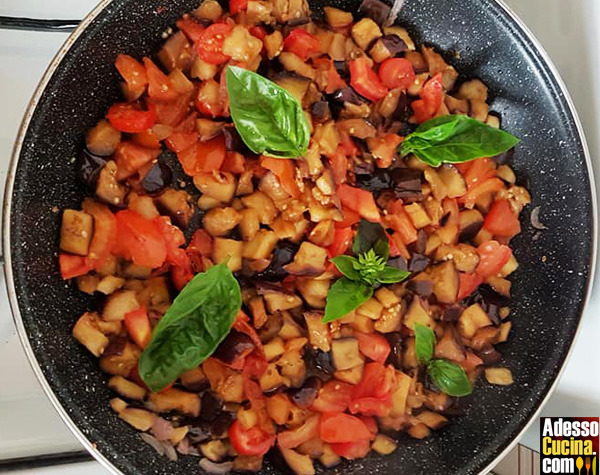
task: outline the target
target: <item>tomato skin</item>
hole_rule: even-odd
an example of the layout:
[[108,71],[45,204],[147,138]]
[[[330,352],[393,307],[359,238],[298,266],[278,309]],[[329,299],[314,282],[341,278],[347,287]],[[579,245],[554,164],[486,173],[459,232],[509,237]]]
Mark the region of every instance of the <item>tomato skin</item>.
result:
[[411,104],[414,114],[414,118],[417,123],[422,123],[433,118],[438,111],[442,104],[444,92],[443,89],[442,74],[438,73],[425,84],[419,94],[421,99],[415,101]]
[[465,180],[468,190],[470,190],[486,180],[495,176],[496,175],[494,162],[491,159],[484,157],[460,164],[458,164],[463,166],[460,170]]
[[267,32],[264,27],[260,26],[254,26],[249,29],[251,35],[261,40],[262,41],[267,36]]
[[406,211],[401,201],[397,200],[398,201],[393,201],[388,204],[388,215],[385,217],[387,224],[399,234],[402,240],[405,245],[411,244],[417,240],[417,231],[412,220]]
[[167,261],[173,265],[180,265],[184,264],[185,257],[183,257],[185,251],[180,247],[186,243],[185,237],[180,228],[171,223],[171,218],[166,216],[159,216],[153,219],[153,220],[162,236],[166,245],[167,253]]
[[459,301],[472,294],[483,281],[482,277],[476,273],[468,274],[460,272],[459,275],[459,289],[457,299]]
[[154,125],[157,117],[156,111],[151,109],[147,111],[136,109],[134,105],[127,103],[116,103],[109,108],[106,116],[112,127],[122,132],[131,133],[138,133],[146,131]]
[[380,137],[369,140],[369,144],[371,152],[376,160],[377,166],[380,168],[386,168],[390,167],[397,152],[398,146],[402,143],[403,138],[396,134],[388,133]]
[[194,92],[192,91],[191,93],[179,95],[175,100],[169,101],[156,101],[149,99],[149,101],[155,108],[157,115],[157,122],[163,125],[174,127],[178,126],[186,117],[190,108],[190,100],[192,99]]
[[221,171],[239,174],[243,173],[246,169],[245,157],[241,154],[237,152],[231,151],[227,151],[225,159],[221,167]]
[[328,253],[330,258],[345,254],[350,246],[352,242],[354,237],[354,233],[351,227],[344,228],[336,228],[334,232],[334,241],[332,245],[328,247]]
[[373,196],[371,192],[345,184],[341,184],[337,190],[337,194],[341,201],[342,205],[356,212],[364,218],[372,222],[381,222],[381,217]]
[[318,412],[327,413],[344,412],[349,406],[352,396],[353,386],[349,384],[334,379],[324,384],[320,390],[317,397],[310,408]]
[[153,268],[160,268],[165,261],[167,256],[167,247],[159,229],[153,221],[145,218],[130,210],[124,210],[116,213],[117,227],[117,243],[115,249],[115,253],[126,258],[130,258],[137,265]]
[[406,58],[389,58],[382,63],[379,70],[379,77],[382,83],[387,87],[391,89],[400,88],[404,90],[408,89],[414,82],[416,76],[412,64]]
[[122,180],[129,177],[134,174],[145,165],[149,163],[160,155],[161,150],[141,147],[131,142],[121,142],[115,152],[114,159],[117,166],[117,179]]
[[176,153],[180,153],[196,144],[198,141],[198,134],[195,132],[186,133],[184,132],[173,132],[165,141],[167,147],[172,151]]
[[477,251],[480,257],[480,261],[475,271],[478,274],[485,279],[487,277],[492,276],[500,272],[500,271],[509,260],[512,255],[512,250],[508,246],[500,244],[496,241],[491,240],[482,243],[478,246]]
[[61,252],[59,255],[59,265],[62,279],[65,280],[84,275],[91,271],[93,269],[88,264],[85,257]]
[[247,10],[248,2],[250,0],[229,0],[229,10],[231,15],[235,15],[241,11]]
[[137,309],[127,313],[124,316],[124,324],[130,336],[139,347],[143,349],[147,346],[150,341],[152,332],[148,316],[146,307],[143,305]]
[[231,58],[222,52],[225,38],[233,28],[231,25],[223,23],[215,23],[204,30],[199,36],[195,45],[198,56],[203,60],[209,63],[218,65],[226,62]]
[[377,416],[382,417],[388,415],[391,407],[391,395],[384,398],[368,397],[355,400],[350,404],[349,409],[352,414],[362,414],[366,416]]
[[211,140],[203,142],[197,142],[188,148],[178,154],[178,158],[185,172],[188,176],[193,176],[202,172],[206,172],[219,171],[226,157],[226,150],[225,139],[223,135],[220,135]]
[[338,185],[346,182],[347,173],[348,169],[348,160],[346,156],[344,148],[339,145],[336,151],[330,158],[329,156],[329,161],[335,182]]
[[214,118],[222,116],[225,114],[225,110],[224,105],[221,99],[221,95],[220,84],[213,79],[204,81],[198,90],[196,101],[196,108],[201,114],[207,117]]
[[349,460],[364,458],[370,451],[370,444],[369,440],[359,440],[354,442],[340,443],[335,443],[331,444],[331,448],[337,455],[345,458]]
[[376,362],[385,363],[391,351],[390,345],[385,337],[378,333],[368,333],[356,332],[356,338],[358,339],[359,349],[365,356]]
[[272,172],[279,180],[284,190],[295,198],[299,198],[301,194],[296,181],[296,169],[292,160],[287,160],[261,156],[260,162],[261,166]]
[[353,401],[359,400],[367,397],[385,398],[389,395],[394,384],[394,371],[391,366],[385,367],[381,362],[373,362],[365,365],[362,379],[355,387],[353,393]]
[[128,100],[136,100],[145,92],[148,81],[146,69],[144,65],[131,56],[126,54],[119,54],[116,59],[115,66],[125,81],[125,85],[126,95]]
[[188,39],[194,43],[198,40],[205,29],[203,26],[191,18],[182,18],[177,21],[176,25],[188,38]]
[[247,455],[260,456],[265,454],[273,445],[275,441],[275,436],[270,435],[257,426],[255,426],[249,429],[244,429],[237,420],[230,426],[229,433],[229,437],[232,445],[236,452],[242,455]]
[[352,442],[364,439],[369,440],[371,435],[370,431],[364,423],[357,417],[342,413],[326,413],[321,416],[320,432],[320,436],[323,441],[329,443],[341,443]]
[[504,188],[504,184],[500,178],[490,178],[474,186],[462,196],[458,198],[458,202],[464,205],[465,208],[472,209],[479,198],[489,193],[497,192]]
[[520,233],[521,229],[520,223],[517,215],[512,210],[507,200],[498,200],[493,204],[484,221],[483,228],[490,232],[493,236],[511,238]]
[[299,57],[305,61],[314,54],[321,52],[321,45],[319,39],[309,33],[301,28],[296,28],[290,32],[284,41],[284,50],[292,53]]
[[148,95],[152,98],[157,100],[166,101],[174,100],[178,95],[171,81],[166,74],[161,71],[151,59],[144,57],[143,60],[148,76]]
[[369,430],[371,434],[371,440],[373,440],[376,436],[378,432],[378,425],[374,417],[370,416],[359,416],[359,417],[365,424]]
[[361,95],[375,102],[381,100],[387,95],[388,91],[387,87],[383,84],[381,82],[377,74],[371,67],[368,60],[365,58],[359,58],[350,62],[349,66],[351,78],[351,86]]

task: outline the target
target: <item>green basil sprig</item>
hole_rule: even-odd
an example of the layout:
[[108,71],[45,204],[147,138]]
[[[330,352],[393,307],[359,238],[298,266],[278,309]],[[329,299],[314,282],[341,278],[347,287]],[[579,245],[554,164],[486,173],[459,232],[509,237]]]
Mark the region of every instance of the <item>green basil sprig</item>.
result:
[[471,394],[472,390],[472,385],[463,369],[456,363],[443,359],[433,359],[435,342],[435,335],[432,329],[420,324],[415,324],[414,328],[415,334],[415,353],[418,361],[422,364],[426,365],[428,373],[435,384],[442,392],[454,397],[459,397]]
[[165,388],[183,372],[196,367],[212,354],[229,332],[242,303],[240,285],[226,265],[220,264],[196,276],[184,287],[173,303],[154,329],[151,341],[141,355],[139,362],[139,374],[150,390],[156,392]]
[[344,276],[333,284],[328,293],[323,323],[327,323],[341,318],[370,299],[373,294],[373,290],[383,284],[390,284],[400,282],[406,279],[410,273],[386,264],[389,254],[389,244],[383,227],[379,224],[361,220],[353,245],[353,251],[356,256],[343,255],[334,257],[331,261]]
[[231,115],[236,128],[244,142],[252,152],[279,158],[292,158],[301,157],[306,154],[310,139],[310,126],[299,101],[288,92],[271,81],[253,72],[238,67],[228,66],[226,74],[226,79]]
[[505,131],[495,128],[475,119],[462,115],[446,115],[428,121],[422,124],[412,133],[406,136],[400,147],[402,157],[412,153],[422,161],[433,167],[438,167],[444,163],[460,163],[484,157],[492,157],[504,152],[515,146],[519,142],[518,138]]

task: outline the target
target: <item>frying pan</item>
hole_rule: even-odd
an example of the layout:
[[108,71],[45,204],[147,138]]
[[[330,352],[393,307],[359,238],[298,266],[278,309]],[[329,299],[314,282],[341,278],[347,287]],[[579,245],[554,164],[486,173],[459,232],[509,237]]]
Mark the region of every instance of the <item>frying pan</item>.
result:
[[[513,163],[520,181],[528,185],[534,200],[529,210],[539,206],[541,218],[548,230],[533,229],[526,211],[521,235],[513,241],[520,267],[512,279],[514,296],[511,306],[513,329],[510,341],[502,346],[503,365],[513,370],[515,385],[495,388],[480,381],[471,397],[464,400],[462,417],[453,418],[447,428],[422,441],[402,438],[397,452],[385,457],[371,455],[367,459],[343,464],[335,473],[391,473],[466,474],[485,473],[499,457],[506,453],[536,414],[555,385],[570,350],[589,291],[595,260],[596,226],[592,171],[581,127],[565,88],[544,52],[519,20],[502,4],[493,0],[407,0],[399,20],[419,40],[431,43],[445,51],[464,79],[478,77],[491,87],[491,109],[502,115],[503,127],[522,138]],[[73,339],[70,332],[77,317],[96,302],[61,280],[56,266],[61,209],[80,205],[84,191],[77,183],[73,158],[82,150],[84,134],[119,96],[117,73],[112,65],[117,54],[123,52],[139,57],[155,53],[161,42],[161,35],[180,15],[196,6],[198,0],[104,0],[82,23],[55,58],[31,102],[18,137],[7,182],[4,215],[5,272],[12,309],[22,341],[34,369],[57,410],[88,450],[112,472],[131,474],[185,474],[198,472],[198,458],[181,457],[179,463],[171,463],[141,441],[137,433],[111,413],[108,402],[111,396],[95,359]],[[355,12],[360,0],[311,1],[317,15],[325,3]],[[265,473],[283,473],[287,470],[274,457],[265,463]]]

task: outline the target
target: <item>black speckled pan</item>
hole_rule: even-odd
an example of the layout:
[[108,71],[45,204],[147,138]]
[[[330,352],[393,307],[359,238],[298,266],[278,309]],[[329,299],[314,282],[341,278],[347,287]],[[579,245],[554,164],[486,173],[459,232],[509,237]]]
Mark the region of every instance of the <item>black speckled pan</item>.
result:
[[[452,61],[464,78],[479,77],[491,87],[493,109],[502,115],[504,128],[522,138],[513,163],[520,177],[527,179],[534,199],[522,224],[524,231],[514,242],[520,266],[513,279],[512,338],[502,349],[505,365],[513,370],[515,385],[495,388],[481,382],[467,404],[464,416],[453,419],[448,427],[424,441],[404,439],[393,456],[375,456],[339,467],[335,473],[482,474],[513,444],[554,387],[573,342],[589,290],[595,255],[595,211],[590,162],[579,122],[563,86],[547,58],[520,22],[502,5],[493,0],[408,0],[399,20],[417,37],[449,52],[460,51],[460,58]],[[184,457],[176,464],[158,456],[129,426],[115,417],[109,407],[110,394],[96,360],[70,336],[76,318],[93,303],[60,277],[57,270],[59,209],[79,206],[83,191],[77,184],[72,158],[81,150],[85,130],[92,126],[118,96],[118,78],[112,62],[120,51],[140,57],[154,53],[161,42],[161,33],[183,13],[195,7],[199,0],[105,0],[81,25],[55,59],[31,103],[18,138],[7,185],[4,215],[4,241],[7,283],[16,323],[33,366],[55,407],[86,447],[112,472],[131,474],[198,474],[198,458]],[[549,228],[538,232],[529,223],[529,210],[541,206],[540,218]],[[312,2],[317,13],[325,2],[356,12],[358,0]],[[266,463],[265,473],[283,473],[284,468],[275,462]]]

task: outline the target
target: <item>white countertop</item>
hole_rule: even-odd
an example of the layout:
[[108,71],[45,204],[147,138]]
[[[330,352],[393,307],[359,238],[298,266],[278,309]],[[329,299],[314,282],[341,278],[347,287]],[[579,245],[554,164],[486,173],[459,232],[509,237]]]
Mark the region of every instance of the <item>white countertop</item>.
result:
[[[597,175],[600,177],[600,92],[597,79],[600,75],[600,3],[596,0],[508,0],[508,2],[534,32],[547,50],[560,71],[575,102],[586,131]],[[46,400],[27,362],[14,329],[3,283],[0,287],[0,373],[3,382],[0,386],[0,459],[59,452],[82,450],[80,446]],[[7,31],[0,30],[0,100],[4,110],[0,117],[0,181],[4,182],[14,139],[23,113],[37,83],[50,60],[66,38],[66,34]],[[592,295],[576,345],[557,390],[543,410],[543,416],[596,416],[600,414],[600,378],[593,376],[589,368],[600,368],[600,345],[596,342],[600,331],[600,294]],[[25,16],[43,18],[82,18],[97,2],[91,0],[1,0],[0,15]],[[86,475],[107,473],[99,464],[91,463],[34,470],[36,474],[72,473]],[[536,450],[540,446],[536,422],[522,441]]]

